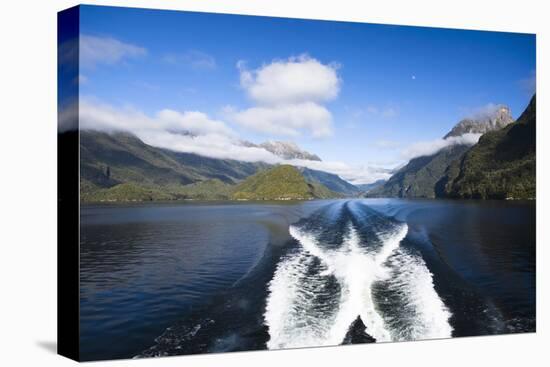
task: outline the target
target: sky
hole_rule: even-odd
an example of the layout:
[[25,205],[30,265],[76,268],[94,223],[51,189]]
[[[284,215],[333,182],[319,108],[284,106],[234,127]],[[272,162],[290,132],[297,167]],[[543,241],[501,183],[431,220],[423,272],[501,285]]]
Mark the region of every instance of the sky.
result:
[[322,158],[323,163],[293,162],[335,173],[354,183],[367,183],[389,175],[385,169],[396,167],[419,154],[417,146],[434,150],[455,142],[442,141],[442,137],[460,120],[503,104],[509,106],[516,119],[527,105],[535,89],[535,35],[370,24],[107,7],[82,6],[80,18],[80,126],[108,131],[121,129],[133,132],[148,144],[216,157],[275,163],[281,160],[261,148],[242,145],[242,141],[258,143],[268,140],[290,141]]

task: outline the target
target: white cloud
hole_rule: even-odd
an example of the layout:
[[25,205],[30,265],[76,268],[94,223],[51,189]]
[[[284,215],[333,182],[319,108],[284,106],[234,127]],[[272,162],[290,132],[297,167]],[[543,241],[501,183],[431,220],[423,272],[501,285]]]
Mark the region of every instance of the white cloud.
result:
[[193,136],[184,136],[167,131],[150,131],[143,134],[135,134],[145,142],[150,145],[164,148],[180,152],[192,153],[208,157],[222,159],[230,159],[251,162],[258,162],[260,161],[273,164],[281,161],[278,157],[262,148],[254,147],[248,147],[239,145],[236,140],[224,135],[211,133],[203,135]]
[[418,142],[411,145],[402,151],[401,154],[402,158],[408,160],[422,156],[429,156],[435,154],[445,148],[456,145],[473,145],[477,143],[482,134],[467,133],[460,136],[453,136],[446,139],[437,139],[429,141]]
[[305,167],[316,170],[332,173],[337,175],[349,182],[353,184],[368,184],[380,179],[388,179],[391,175],[389,170],[381,167],[365,165],[351,165],[341,162],[320,161],[298,160],[288,160],[283,163],[293,164],[292,165]]
[[304,103],[278,106],[276,107],[266,106],[254,107],[240,111],[235,111],[229,108],[227,116],[234,121],[247,128],[275,135],[300,136],[302,130],[306,130],[310,132],[313,137],[324,137],[332,135],[332,115],[325,107],[312,102],[306,102]]
[[481,120],[494,117],[500,109],[508,108],[501,104],[488,103],[486,105],[470,110],[468,114],[468,118],[471,118],[477,120]]
[[79,51],[80,57],[80,64],[85,68],[93,68],[99,64],[106,64],[110,65],[118,63],[125,58],[129,58],[142,56],[147,53],[146,49],[132,44],[126,43],[110,37],[100,37],[84,34],[80,34],[80,41]]
[[340,89],[341,81],[337,74],[338,65],[332,64],[323,64],[317,60],[306,55],[302,55],[284,60],[276,60],[255,70],[248,70],[244,61],[238,61],[237,66],[240,72],[240,84],[255,106],[239,111],[232,110],[228,117],[246,128],[268,134],[294,136],[300,135],[305,131],[309,132],[313,137],[325,137],[332,134],[332,116],[330,112],[323,104],[337,97]]
[[193,153],[209,157],[247,161],[264,161],[270,163],[275,163],[279,161],[278,157],[261,148],[239,146],[237,136],[224,122],[212,119],[202,112],[192,111],[181,112],[167,109],[161,110],[153,116],[149,116],[138,110],[129,107],[125,108],[120,108],[84,98],[80,100],[79,115],[81,129],[89,129],[110,132],[125,131],[135,135],[146,143],[155,146],[182,152]]
[[79,107],[80,123],[81,128],[88,129],[95,129],[103,131],[125,131],[132,132],[141,137],[140,135],[152,131],[168,131],[175,134],[190,133],[196,135],[215,134],[225,136],[234,136],[234,133],[224,122],[211,119],[204,113],[196,111],[188,111],[182,112],[166,109],[159,111],[154,117],[150,117],[139,111],[130,107],[122,109],[92,101],[85,98],[81,98]]
[[201,51],[195,50],[190,50],[182,54],[169,54],[164,57],[164,61],[171,64],[182,64],[190,67],[195,70],[211,70],[217,67],[216,61],[214,57],[208,54]]
[[157,115],[158,120],[162,121],[167,124],[168,127],[172,126],[177,129],[185,130],[197,135],[210,134],[218,134],[226,136],[234,136],[233,132],[224,122],[211,119],[204,113],[195,111],[180,112],[168,109],[165,109],[160,111]]
[[[90,99],[82,98],[80,102],[79,111],[80,128],[85,129],[91,129],[109,132],[124,131],[132,133],[149,145],[181,152],[193,153],[208,157],[223,159],[231,159],[252,162],[264,162],[272,164],[290,164],[327,172],[335,174],[348,181],[356,184],[369,183],[381,178],[387,179],[390,175],[386,169],[364,165],[351,165],[341,162],[298,160],[285,160],[260,147],[244,146],[238,137],[224,122],[211,119],[204,113],[193,111],[180,112],[166,109],[160,111],[152,116],[147,115],[140,111],[129,107],[119,108]],[[76,110],[69,110],[66,115],[74,115]],[[183,134],[191,131],[193,135]]]
[[271,105],[292,104],[308,102],[324,102],[336,98],[339,92],[341,81],[337,76],[337,65],[324,65],[317,60],[306,55],[302,55],[298,57],[292,57],[286,60],[275,61],[256,70],[247,70],[242,60],[237,65],[240,71],[240,80],[241,86],[252,100],[261,105]]

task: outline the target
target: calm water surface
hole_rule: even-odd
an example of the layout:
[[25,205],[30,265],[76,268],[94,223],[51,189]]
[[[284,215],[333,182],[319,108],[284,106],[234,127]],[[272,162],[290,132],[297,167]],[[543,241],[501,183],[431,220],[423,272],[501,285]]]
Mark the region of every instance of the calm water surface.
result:
[[81,210],[81,357],[87,360],[166,355],[365,342],[427,339],[431,338],[535,331],[535,204],[515,202],[368,199],[285,203],[207,203],[83,206]]

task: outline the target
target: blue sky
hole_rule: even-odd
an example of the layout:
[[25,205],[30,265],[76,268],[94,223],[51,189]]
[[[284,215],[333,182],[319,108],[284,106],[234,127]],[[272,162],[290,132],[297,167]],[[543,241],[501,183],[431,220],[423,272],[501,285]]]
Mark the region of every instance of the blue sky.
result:
[[[366,24],[106,7],[82,6],[81,11],[81,47],[80,94],[92,108],[108,108],[112,119],[131,117],[143,117],[143,123],[172,120],[201,117],[215,129],[222,124],[230,130],[231,138],[258,143],[269,139],[290,141],[330,162],[342,162],[352,167],[379,166],[390,167],[407,160],[402,152],[412,144],[440,139],[461,119],[496,104],[508,104],[515,118],[522,112],[534,91],[535,65],[535,35]],[[290,81],[282,86],[292,75],[293,70],[304,76],[302,86]],[[89,48],[83,61],[83,35]],[[159,111],[177,111],[177,117]],[[154,137],[150,142],[158,142],[161,137]],[[360,181],[368,181],[366,174]],[[195,118],[191,123],[202,123]]]

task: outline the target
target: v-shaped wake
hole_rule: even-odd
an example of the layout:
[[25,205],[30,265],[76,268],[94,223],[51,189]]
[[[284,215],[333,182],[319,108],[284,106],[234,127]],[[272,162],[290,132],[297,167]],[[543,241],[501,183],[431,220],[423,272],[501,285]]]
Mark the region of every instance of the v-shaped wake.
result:
[[[266,309],[264,317],[270,336],[267,347],[271,349],[314,346],[336,345],[342,343],[351,325],[359,315],[366,328],[366,332],[378,342],[387,341],[450,337],[453,330],[448,321],[451,315],[433,287],[432,276],[421,257],[401,249],[400,244],[407,234],[407,224],[395,222],[379,223],[383,218],[377,216],[358,226],[365,214],[359,215],[347,206],[338,214],[345,219],[337,217],[322,226],[322,231],[343,231],[339,246],[325,243],[319,226],[308,223],[290,226],[289,233],[301,245],[298,249],[282,258],[270,283]],[[365,230],[366,236],[360,233],[367,225],[369,229],[376,228],[375,237],[369,240],[370,230]],[[381,286],[386,289],[382,300],[374,290]],[[368,241],[377,244],[370,247]],[[396,301],[387,303],[388,298]]]

